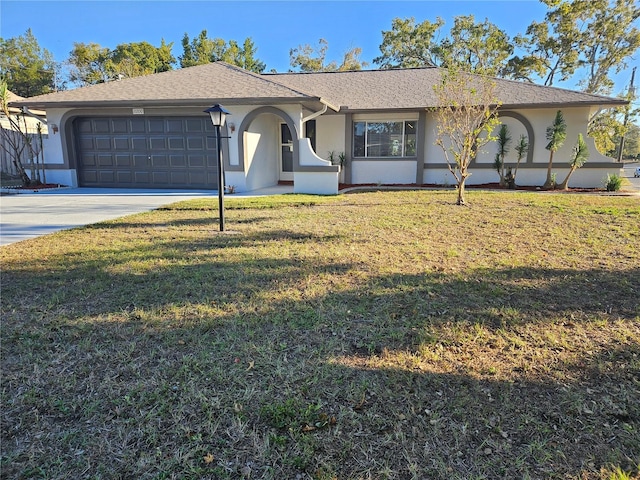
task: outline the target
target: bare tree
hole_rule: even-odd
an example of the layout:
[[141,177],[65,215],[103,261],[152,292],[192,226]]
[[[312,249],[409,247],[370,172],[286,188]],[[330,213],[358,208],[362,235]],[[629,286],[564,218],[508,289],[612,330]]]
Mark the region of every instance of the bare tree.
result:
[[489,77],[468,74],[454,69],[442,70],[442,81],[433,87],[438,99],[438,107],[434,110],[436,122],[436,144],[442,148],[449,170],[456,180],[458,192],[457,205],[466,205],[465,192],[465,181],[470,176],[469,167],[481,147],[496,138],[491,135],[498,123],[497,112],[500,105],[495,95],[495,80]]
[[[25,187],[34,183],[40,183],[39,166],[34,163],[35,160],[39,162],[41,150],[41,141],[38,146],[33,144],[34,136],[31,132],[30,134],[25,115],[16,114],[11,112],[8,105],[9,101],[9,92],[5,80],[0,80],[0,110],[2,114],[8,122],[9,128],[0,127],[0,147],[7,155],[11,160],[21,181]],[[26,156],[29,161],[29,165],[31,169],[31,178],[27,173],[21,160]],[[38,130],[38,135],[41,135],[41,130]]]

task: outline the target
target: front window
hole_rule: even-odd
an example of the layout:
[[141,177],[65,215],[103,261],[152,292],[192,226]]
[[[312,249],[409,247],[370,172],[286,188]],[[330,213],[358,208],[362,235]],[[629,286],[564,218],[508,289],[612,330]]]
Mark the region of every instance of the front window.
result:
[[408,157],[416,155],[416,121],[359,121],[354,123],[354,157]]

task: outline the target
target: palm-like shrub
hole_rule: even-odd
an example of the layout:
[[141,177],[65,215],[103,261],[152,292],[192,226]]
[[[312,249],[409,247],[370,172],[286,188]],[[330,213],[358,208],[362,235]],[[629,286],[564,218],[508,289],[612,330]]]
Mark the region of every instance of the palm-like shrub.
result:
[[550,151],[550,156],[548,165],[546,181],[543,186],[545,188],[551,188],[553,184],[552,175],[552,166],[554,153],[563,145],[566,138],[566,132],[567,126],[563,116],[562,111],[558,110],[553,124],[546,129],[546,138],[548,142],[545,148]]

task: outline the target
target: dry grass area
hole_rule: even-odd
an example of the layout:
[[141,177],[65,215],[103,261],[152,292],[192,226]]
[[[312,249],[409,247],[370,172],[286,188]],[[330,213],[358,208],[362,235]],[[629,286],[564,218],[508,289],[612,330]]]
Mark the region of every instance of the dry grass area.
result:
[[160,210],[0,248],[2,267],[2,385],[1,390],[2,478],[93,479],[581,479],[628,479],[640,475],[640,205],[637,198],[513,192],[468,192],[471,207],[456,207],[453,192],[375,192],[328,197],[290,196],[227,200],[227,234],[217,233],[216,199],[184,203]]

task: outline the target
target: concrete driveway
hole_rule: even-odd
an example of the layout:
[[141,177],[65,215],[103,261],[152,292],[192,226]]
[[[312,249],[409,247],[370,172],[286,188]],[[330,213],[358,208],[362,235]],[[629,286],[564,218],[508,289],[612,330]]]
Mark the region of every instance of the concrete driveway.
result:
[[0,196],[0,245],[5,245],[62,230],[99,222],[141,212],[152,210],[164,205],[184,200],[212,196],[217,197],[217,191],[174,191],[86,188],[72,188],[42,191],[35,193],[8,194]]
[[[217,190],[154,190],[132,189],[82,188],[63,188],[65,189],[45,190],[34,193],[6,194],[0,195],[0,246],[9,244],[66,229],[87,225],[155,209],[168,204],[191,199],[209,197],[215,198],[217,208]],[[225,198],[259,196],[292,193],[292,186],[274,186],[253,191],[229,195]]]

